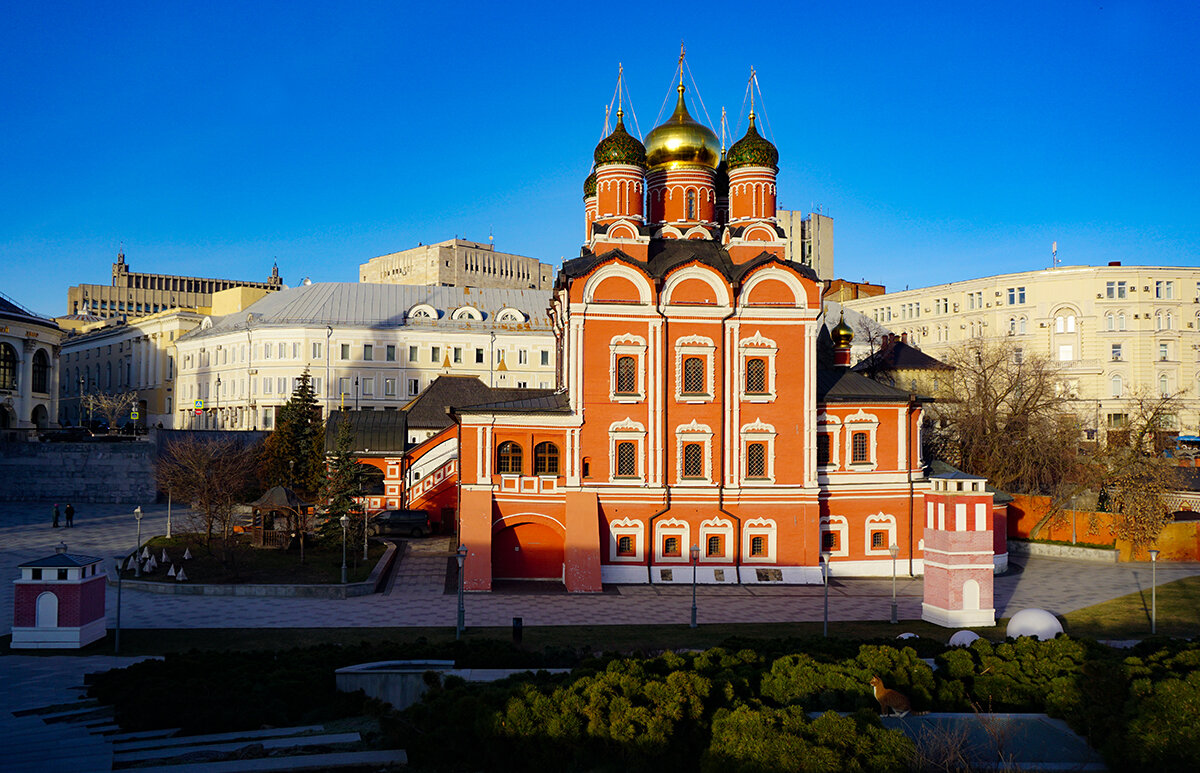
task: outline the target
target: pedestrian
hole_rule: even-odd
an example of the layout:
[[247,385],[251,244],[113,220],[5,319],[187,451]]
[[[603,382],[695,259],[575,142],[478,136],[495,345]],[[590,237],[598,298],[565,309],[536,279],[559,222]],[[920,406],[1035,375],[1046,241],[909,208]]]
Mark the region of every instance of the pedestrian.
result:
[[72,504],[67,504],[64,513],[66,518],[66,522],[65,524],[67,528],[71,528],[73,525],[73,521],[75,510]]
[[54,506],[53,511],[52,528],[58,528],[60,515],[59,505],[57,503]]

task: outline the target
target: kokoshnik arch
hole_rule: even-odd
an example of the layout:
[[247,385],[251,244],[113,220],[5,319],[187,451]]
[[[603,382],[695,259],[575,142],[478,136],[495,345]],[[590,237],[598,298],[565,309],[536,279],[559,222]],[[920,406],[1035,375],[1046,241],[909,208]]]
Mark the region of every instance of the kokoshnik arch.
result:
[[[820,583],[822,554],[835,575],[888,575],[892,570],[891,544],[898,545],[901,573],[923,573],[928,481],[923,472],[919,438],[922,408],[916,397],[849,371],[851,331],[843,322],[832,331],[833,367],[820,364],[821,284],[811,268],[786,260],[786,238],[776,219],[777,149],[758,133],[752,110],[746,134],[724,152],[713,132],[690,117],[681,80],[675,112],[641,142],[626,131],[620,110],[615,129],[594,148],[594,170],[584,183],[585,241],[580,257],[565,262],[557,278],[550,309],[560,354],[559,390],[539,397],[458,409],[460,542],[467,547],[466,588],[488,591],[496,578],[562,579],[570,592],[599,592],[603,583],[690,583],[690,547],[699,547],[698,580],[708,583]],[[990,509],[983,525],[989,547],[994,526]]]

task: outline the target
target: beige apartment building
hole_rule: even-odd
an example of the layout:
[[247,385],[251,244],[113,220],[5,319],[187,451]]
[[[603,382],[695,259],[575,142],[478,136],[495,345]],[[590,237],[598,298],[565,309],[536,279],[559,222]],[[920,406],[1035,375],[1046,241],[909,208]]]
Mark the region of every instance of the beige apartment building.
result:
[[777,222],[784,232],[787,245],[785,256],[787,260],[805,265],[813,269],[821,280],[828,281],[834,279],[834,252],[833,221],[831,217],[817,213],[805,214],[801,211],[792,211],[779,209],[776,213]]
[[534,258],[499,252],[490,244],[478,243],[456,238],[435,244],[425,245],[373,258],[360,266],[360,282],[367,283],[508,289],[551,290],[557,269]]
[[856,310],[897,333],[906,333],[909,341],[936,358],[969,339],[1007,339],[1019,357],[1031,352],[1050,357],[1061,366],[1063,384],[1089,437],[1127,421],[1130,396],[1139,391],[1150,395],[1181,393],[1177,428],[1186,435],[1200,432],[1200,267],[1068,266],[981,278],[845,301],[846,308]]

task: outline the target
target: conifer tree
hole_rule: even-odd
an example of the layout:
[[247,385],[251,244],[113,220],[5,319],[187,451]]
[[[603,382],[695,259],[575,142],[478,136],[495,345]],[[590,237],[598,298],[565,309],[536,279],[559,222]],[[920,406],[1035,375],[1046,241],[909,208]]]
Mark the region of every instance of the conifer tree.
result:
[[306,368],[290,398],[279,410],[275,429],[265,442],[262,470],[265,486],[284,485],[292,489],[303,499],[311,501],[320,489],[325,477],[325,431],[320,408],[312,387],[311,376]]
[[352,532],[349,536],[356,545],[358,540],[353,539],[353,531],[357,531],[360,519],[352,516],[360,510],[355,497],[360,491],[362,469],[352,454],[354,433],[349,419],[344,416],[338,425],[334,452],[329,460],[327,475],[318,495],[326,516],[318,530],[322,539],[332,540],[341,538],[340,518],[344,515],[350,517]]

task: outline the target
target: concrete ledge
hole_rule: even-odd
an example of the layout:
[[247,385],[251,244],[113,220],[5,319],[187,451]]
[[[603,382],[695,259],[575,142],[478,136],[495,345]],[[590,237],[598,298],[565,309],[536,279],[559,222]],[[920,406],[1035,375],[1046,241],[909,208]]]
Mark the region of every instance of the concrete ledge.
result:
[[1102,563],[1118,563],[1120,554],[1118,550],[1080,546],[1009,540],[1008,547],[1009,554],[1016,556],[1035,556],[1065,558]]
[[[311,584],[295,585],[273,584],[210,584],[186,582],[153,582],[125,579],[121,583],[136,591],[169,595],[225,596],[332,599],[343,599],[371,595],[378,592],[395,560],[397,552],[397,543],[390,543],[366,581],[343,584]],[[109,573],[108,584],[116,586],[116,577]]]

